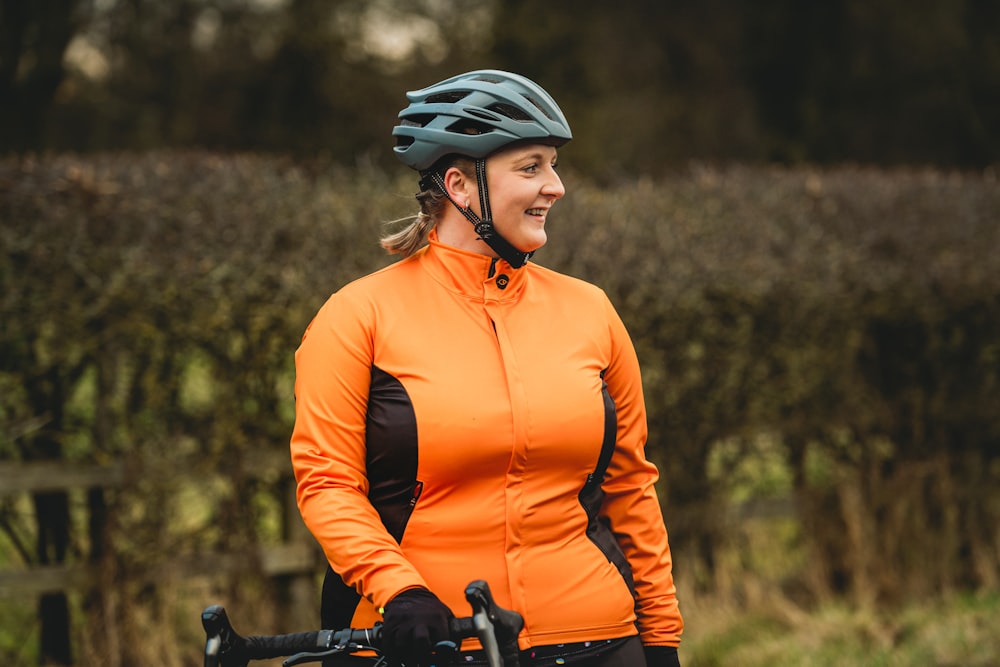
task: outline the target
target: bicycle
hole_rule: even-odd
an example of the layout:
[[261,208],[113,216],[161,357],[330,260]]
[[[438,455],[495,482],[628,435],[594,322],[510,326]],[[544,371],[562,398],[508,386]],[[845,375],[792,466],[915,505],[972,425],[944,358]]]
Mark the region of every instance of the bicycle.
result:
[[[380,652],[381,624],[377,623],[371,628],[349,628],[338,630],[322,630],[280,635],[242,636],[235,631],[224,608],[218,605],[211,605],[202,612],[202,624],[206,634],[204,667],[246,667],[250,661],[287,657],[282,664],[286,667],[369,652],[372,667],[387,667],[393,664]],[[488,585],[484,580],[475,580],[466,587],[464,595],[472,608],[472,616],[452,619],[450,626],[450,639],[440,643],[434,648],[443,665],[449,663],[449,655],[456,652],[463,638],[477,637],[482,645],[490,667],[519,667],[517,635],[523,627],[523,619],[518,612],[500,607],[494,601]]]

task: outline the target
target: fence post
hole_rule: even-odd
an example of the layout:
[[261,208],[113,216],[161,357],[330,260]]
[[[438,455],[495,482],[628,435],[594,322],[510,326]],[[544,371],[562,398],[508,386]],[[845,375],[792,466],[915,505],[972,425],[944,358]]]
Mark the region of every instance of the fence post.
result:
[[[278,603],[281,613],[280,622],[288,625],[283,631],[293,631],[319,626],[319,595],[320,589],[314,572],[300,570],[276,577]],[[314,546],[315,542],[302,520],[299,513],[295,495],[296,485],[293,476],[284,476],[281,481],[279,490],[282,509],[282,539],[286,544]]]

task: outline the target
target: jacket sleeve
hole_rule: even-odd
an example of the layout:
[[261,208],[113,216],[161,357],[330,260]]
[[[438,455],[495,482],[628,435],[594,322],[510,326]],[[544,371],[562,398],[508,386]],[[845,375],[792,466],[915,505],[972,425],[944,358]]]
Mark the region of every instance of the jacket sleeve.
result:
[[601,513],[607,517],[621,547],[631,566],[636,588],[638,626],[643,643],[648,646],[678,646],[683,628],[672,572],[672,561],[667,534],[654,484],[658,478],[658,472],[654,464],[646,459],[645,446],[647,435],[646,415],[638,360],[631,340],[622,321],[610,302],[606,301],[612,344],[612,359],[604,377],[615,403],[618,422],[616,447],[606,474],[604,484],[605,500]]
[[415,568],[407,561],[396,542],[383,526],[377,512],[368,499],[369,484],[366,475],[365,423],[374,352],[373,318],[371,306],[362,298],[354,298],[342,291],[329,299],[310,324],[295,355],[295,423],[290,444],[291,461],[297,482],[297,501],[304,522],[322,547],[331,566],[345,581],[378,609],[403,589],[427,585]]

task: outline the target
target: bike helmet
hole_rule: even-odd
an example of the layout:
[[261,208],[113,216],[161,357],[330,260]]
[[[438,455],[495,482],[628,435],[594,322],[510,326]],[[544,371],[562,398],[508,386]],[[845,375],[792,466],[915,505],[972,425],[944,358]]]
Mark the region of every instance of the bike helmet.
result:
[[[520,141],[561,146],[573,137],[568,123],[558,105],[544,89],[526,77],[499,70],[478,70],[455,76],[420,90],[406,93],[410,104],[398,114],[400,122],[392,131],[396,141],[394,152],[401,162],[421,172],[420,190],[437,187],[474,226],[481,239],[514,268],[522,267],[533,253],[517,250],[493,229],[486,176],[486,157],[508,144]],[[448,194],[441,175],[431,168],[442,158],[453,154],[466,156],[476,160],[476,176],[479,187],[481,218],[470,209],[453,200]]]
[[458,154],[478,159],[483,158],[509,143],[524,140],[561,146],[572,138],[571,130],[559,106],[543,88],[525,77],[501,70],[479,70],[455,76],[420,90],[406,93],[410,105],[399,113],[400,123],[392,131],[396,139],[395,154],[405,164],[419,171],[427,170],[446,154]]

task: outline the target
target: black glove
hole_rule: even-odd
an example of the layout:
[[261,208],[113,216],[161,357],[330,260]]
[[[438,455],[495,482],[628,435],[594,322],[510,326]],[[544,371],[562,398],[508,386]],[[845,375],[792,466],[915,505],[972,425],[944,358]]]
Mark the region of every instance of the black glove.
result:
[[393,598],[384,607],[382,637],[382,651],[393,659],[410,664],[414,661],[426,663],[436,643],[450,639],[449,622],[454,617],[449,608],[430,591],[424,588],[416,588],[404,591]]
[[660,646],[645,646],[644,649],[647,667],[680,667],[678,653],[676,647]]

